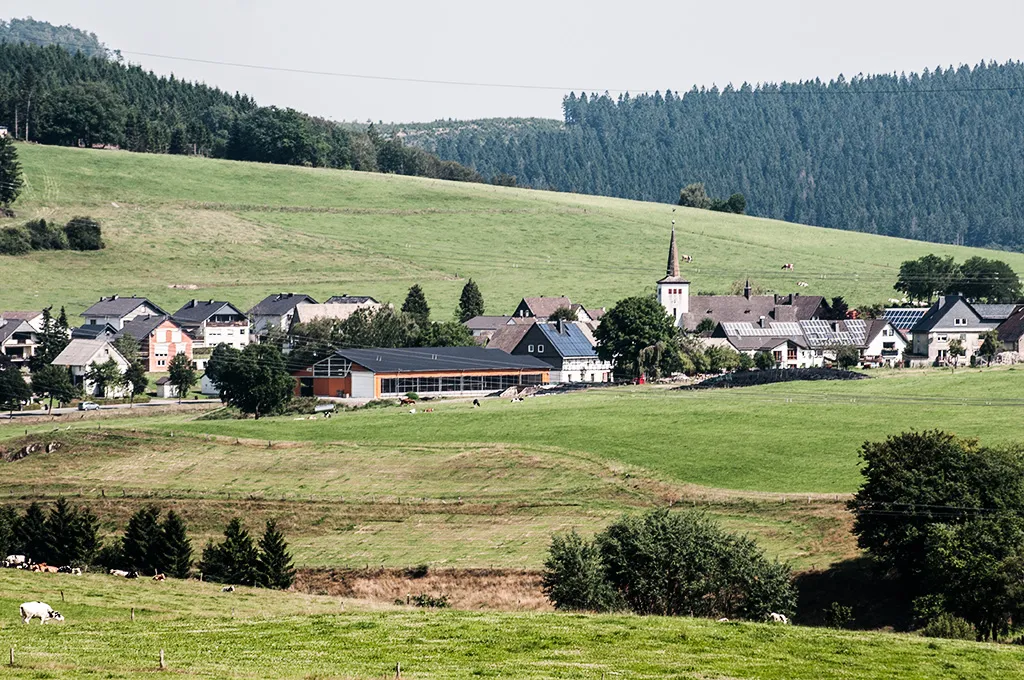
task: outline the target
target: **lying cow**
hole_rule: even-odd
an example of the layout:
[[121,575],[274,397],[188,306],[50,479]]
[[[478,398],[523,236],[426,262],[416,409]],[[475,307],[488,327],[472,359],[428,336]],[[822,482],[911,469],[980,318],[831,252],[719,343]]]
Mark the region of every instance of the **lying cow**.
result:
[[137,571],[128,571],[115,569],[111,569],[108,573],[114,576],[121,577],[129,579],[136,579],[140,576]]
[[152,580],[155,581],[165,581],[166,578],[164,574],[155,574]]
[[774,623],[789,624],[790,622],[786,615],[774,612],[772,612],[768,615],[767,619],[769,622]]
[[20,607],[20,612],[23,623],[28,624],[32,618],[39,618],[42,625],[50,620],[59,622],[64,621],[64,617],[58,612],[52,609],[48,604],[41,602],[25,602]]
[[11,568],[22,567],[28,564],[27,556],[23,555],[8,555],[3,562],[3,566],[6,568]]

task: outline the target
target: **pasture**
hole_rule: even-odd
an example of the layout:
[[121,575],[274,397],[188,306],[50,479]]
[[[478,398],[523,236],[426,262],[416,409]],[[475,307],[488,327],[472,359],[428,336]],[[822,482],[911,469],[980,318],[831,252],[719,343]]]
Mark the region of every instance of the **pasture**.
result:
[[[321,299],[341,293],[365,294],[400,303],[411,284],[422,283],[437,320],[450,319],[463,284],[470,276],[479,283],[490,313],[509,313],[523,295],[566,295],[591,307],[608,307],[621,298],[650,291],[663,274],[670,222],[675,219],[681,250],[695,259],[683,268],[695,291],[726,291],[732,283],[749,276],[755,284],[779,292],[846,296],[853,303],[883,302],[890,297],[900,261],[933,252],[959,258],[996,253],[634,201],[366,173],[255,164],[173,156],[18,145],[27,186],[15,206],[19,217],[0,220],[0,227],[40,217],[61,222],[83,213],[102,220],[107,249],[95,252],[42,252],[0,259],[0,309],[36,309],[52,304],[75,315],[104,294],[144,294],[171,311],[191,298],[227,299],[246,309],[270,292],[302,291]],[[1024,272],[1024,255],[1000,252],[997,256]],[[793,272],[780,271],[781,263],[795,263]]]
[[[403,677],[441,680],[476,677],[557,678],[664,678],[859,679],[1004,678],[1017,676],[1024,667],[1024,652],[1020,647],[927,639],[913,636],[741,623],[722,624],[698,619],[547,613],[512,613],[423,610],[402,606],[374,606],[355,600],[239,588],[235,593],[221,593],[218,585],[191,581],[130,581],[102,575],[44,575],[0,570],[0,637],[4,644],[0,678],[151,678],[164,649],[168,673],[195,678],[391,678],[400,662]],[[63,624],[25,625],[16,620],[19,603],[37,599],[49,602],[68,618]],[[7,647],[15,649],[15,667],[7,666]]]

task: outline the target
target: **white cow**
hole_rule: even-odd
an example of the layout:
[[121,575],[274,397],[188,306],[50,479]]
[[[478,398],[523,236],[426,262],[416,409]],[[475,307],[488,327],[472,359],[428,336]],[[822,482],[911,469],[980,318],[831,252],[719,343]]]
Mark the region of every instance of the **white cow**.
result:
[[786,615],[774,612],[771,612],[768,616],[768,621],[774,623],[789,624],[790,622]]
[[112,569],[107,572],[111,575],[119,577],[127,578],[130,572],[124,570]]
[[8,555],[3,562],[3,567],[11,568],[27,565],[27,559],[25,555]]
[[65,619],[60,613],[52,609],[48,604],[41,602],[25,602],[20,607],[20,612],[23,623],[28,624],[32,618],[39,618],[43,625],[49,620],[61,622]]

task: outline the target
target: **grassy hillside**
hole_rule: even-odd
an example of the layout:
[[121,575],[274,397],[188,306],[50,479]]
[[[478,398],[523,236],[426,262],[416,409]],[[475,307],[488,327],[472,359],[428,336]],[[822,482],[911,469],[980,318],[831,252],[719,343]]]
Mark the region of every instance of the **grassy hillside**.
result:
[[[845,296],[856,303],[887,300],[901,260],[932,252],[964,257],[989,252],[858,234],[632,201],[362,173],[252,164],[194,158],[19,145],[27,186],[16,206],[19,218],[0,221],[0,226],[38,217],[63,221],[79,213],[102,219],[108,249],[98,252],[43,252],[15,258],[0,256],[0,308],[38,308],[53,302],[76,314],[103,294],[146,294],[165,307],[174,307],[193,297],[230,299],[245,308],[272,291],[304,291],[319,297],[345,293],[363,293],[400,302],[411,283],[423,284],[437,319],[450,317],[465,278],[478,280],[491,313],[509,312],[522,295],[568,295],[591,306],[608,306],[624,296],[649,291],[663,273],[670,221],[675,218],[682,251],[695,257],[684,269],[695,290],[724,291],[733,281],[749,276],[758,284],[778,291]],[[1024,254],[999,253],[1019,271],[1024,271]],[[794,262],[795,272],[781,272],[781,264]]]
[[[370,607],[357,601],[241,588],[235,593],[223,594],[215,583],[131,581],[100,575],[72,576],[31,574],[4,569],[0,574],[0,636],[16,653],[16,666],[0,665],[0,678],[136,678],[151,677],[163,648],[170,673],[196,678],[348,678],[393,677],[396,663],[402,666],[403,677],[441,680],[472,677],[561,678],[684,678],[839,679],[1008,678],[1020,673],[1024,660],[1020,647],[926,639],[912,636],[686,619],[629,616],[421,611],[403,607]],[[66,615],[65,623],[23,626],[14,618],[21,601],[45,600]],[[136,608],[136,621],[130,621],[130,608]]]

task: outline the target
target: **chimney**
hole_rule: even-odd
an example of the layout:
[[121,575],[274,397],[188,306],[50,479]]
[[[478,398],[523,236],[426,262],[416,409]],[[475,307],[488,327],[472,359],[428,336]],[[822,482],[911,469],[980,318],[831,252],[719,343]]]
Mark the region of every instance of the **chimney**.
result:
[[197,304],[197,300],[196,299],[192,299],[189,306],[192,308],[195,308]]
[[746,281],[744,289],[744,297],[748,300],[750,299],[752,291],[748,278]]
[[556,329],[559,335],[565,335],[564,319],[560,317],[557,321]]
[[113,294],[115,295],[111,296],[111,300],[115,300],[119,299],[119,295],[117,294]]

